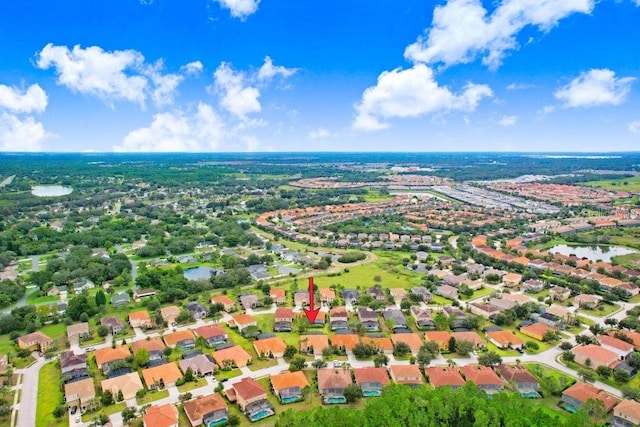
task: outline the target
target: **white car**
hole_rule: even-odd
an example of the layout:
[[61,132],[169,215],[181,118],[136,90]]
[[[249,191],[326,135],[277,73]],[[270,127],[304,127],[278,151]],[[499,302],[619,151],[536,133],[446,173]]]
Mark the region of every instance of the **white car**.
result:
[[336,367],[341,367],[343,365],[341,361],[337,360],[334,360],[333,362],[333,366]]

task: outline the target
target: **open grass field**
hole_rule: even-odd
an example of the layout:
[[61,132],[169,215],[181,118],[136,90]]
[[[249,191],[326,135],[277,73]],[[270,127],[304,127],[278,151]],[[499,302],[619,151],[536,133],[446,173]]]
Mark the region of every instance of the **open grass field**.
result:
[[68,422],[68,417],[62,417],[59,421],[54,418],[52,413],[55,408],[62,403],[63,396],[60,390],[59,385],[61,377],[60,370],[53,361],[43,366],[39,374],[39,380],[37,398],[37,406],[36,427],[59,427],[67,426]]
[[640,191],[640,176],[636,176],[634,177],[629,177],[616,179],[612,179],[592,181],[585,182],[580,184],[585,186],[601,188],[609,190],[626,191]]

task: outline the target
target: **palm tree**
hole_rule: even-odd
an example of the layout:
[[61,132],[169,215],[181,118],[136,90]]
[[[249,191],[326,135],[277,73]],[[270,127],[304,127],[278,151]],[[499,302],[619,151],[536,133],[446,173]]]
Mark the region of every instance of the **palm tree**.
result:
[[452,359],[447,359],[446,361],[448,366],[452,368],[455,366],[456,366],[456,362]]

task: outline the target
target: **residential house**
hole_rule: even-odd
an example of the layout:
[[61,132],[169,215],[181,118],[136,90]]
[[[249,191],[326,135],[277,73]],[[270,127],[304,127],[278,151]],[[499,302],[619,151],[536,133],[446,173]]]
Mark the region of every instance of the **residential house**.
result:
[[468,307],[473,314],[486,318],[491,319],[504,310],[491,304],[480,302],[473,302],[468,304]]
[[160,365],[141,370],[142,372],[142,377],[148,389],[154,389],[158,388],[161,389],[174,386],[177,380],[183,377],[183,374],[175,363],[167,363]]
[[570,351],[574,354],[576,363],[596,369],[600,366],[612,368],[619,364],[619,358],[618,354],[598,345],[592,344],[587,344],[587,345],[575,347]]
[[583,294],[578,294],[574,299],[573,304],[579,308],[587,309],[591,310],[596,309],[602,299],[599,295]]
[[146,328],[148,329],[154,327],[154,322],[147,311],[137,311],[129,314],[129,322],[132,327]]
[[517,287],[520,283],[522,279],[522,275],[515,273],[506,273],[502,278],[502,282],[504,286],[510,288]]
[[130,295],[126,292],[121,291],[116,293],[111,296],[111,304],[115,307],[123,307],[129,304],[131,299]]
[[391,308],[387,308],[383,313],[383,317],[386,323],[392,322],[392,329],[401,328],[406,328],[407,326],[406,318],[400,309]]
[[295,372],[284,372],[280,374],[272,375],[271,374],[270,379],[274,394],[279,398],[281,402],[285,404],[303,400],[303,391],[305,388],[310,386],[305,375],[302,371],[297,371]]
[[[560,317],[552,313],[547,310],[547,311],[541,314],[537,315],[534,314],[532,317],[537,320],[540,324],[543,324],[552,328],[558,329],[562,329],[566,326],[566,322]],[[547,307],[550,308],[552,307]]]
[[147,408],[143,417],[143,427],[178,427],[179,423],[179,414],[177,409],[172,403],[159,406],[153,405]]
[[135,399],[137,391],[145,389],[137,372],[132,372],[127,374],[120,376],[104,380],[101,383],[101,387],[103,392],[108,390],[111,391],[114,396],[117,396],[120,391],[122,393],[124,400]]
[[203,425],[207,427],[221,425],[227,422],[228,418],[228,408],[223,398],[218,393],[215,393],[204,396],[199,396],[194,399],[183,402],[183,408],[188,419],[192,427],[199,427]]
[[355,383],[361,387],[364,397],[376,396],[380,396],[384,387],[389,381],[389,376],[386,368],[382,367],[367,367],[363,368],[357,368],[353,371],[355,379]]
[[508,293],[504,293],[501,295],[501,299],[504,300],[512,301],[516,303],[516,305],[521,306],[528,303],[532,302],[532,300],[527,296],[522,294]]
[[487,301],[490,305],[494,306],[503,311],[506,310],[511,309],[517,306],[517,302],[513,301],[509,299],[492,297]]
[[640,403],[634,400],[624,399],[614,407],[613,414],[610,423],[612,427],[627,427],[640,426]]
[[234,366],[239,367],[243,367],[248,365],[252,361],[252,357],[241,347],[237,345],[234,346],[218,350],[213,353],[213,358],[217,365],[221,368],[225,368],[225,361],[228,361],[229,367]]
[[393,297],[396,303],[400,303],[407,295],[407,291],[403,288],[391,288],[390,291],[391,296]]
[[466,320],[467,314],[458,307],[450,306],[446,306],[442,308],[442,313],[450,319],[450,327],[453,329],[466,327]]
[[502,389],[504,382],[490,367],[484,366],[478,366],[468,365],[460,367],[460,370],[465,379],[472,382],[480,389],[484,391],[489,395],[499,393]]
[[521,365],[514,365],[500,364],[495,369],[498,374],[506,381],[514,386],[520,395],[524,397],[539,397],[540,387],[539,383],[535,376],[531,374],[527,368]]
[[485,344],[484,340],[475,332],[471,331],[463,331],[461,332],[454,332],[451,334],[453,338],[455,338],[456,342],[464,341],[468,341],[473,343],[477,347],[483,347]]
[[533,338],[539,341],[543,341],[545,333],[549,331],[553,332],[557,332],[557,330],[553,328],[542,323],[533,323],[533,324],[521,327],[520,332],[525,335]]
[[149,360],[158,360],[162,358],[164,351],[166,347],[165,343],[158,337],[149,337],[146,339],[142,339],[131,343],[131,349],[133,354],[135,355],[139,349],[143,348],[147,351],[149,356]]
[[618,330],[616,331],[612,331],[608,332],[609,337],[610,336],[614,336],[616,334],[621,334],[627,337],[632,343],[633,344],[636,351],[640,351],[640,333],[636,332],[632,330]]
[[331,330],[343,329],[347,329],[349,327],[348,322],[348,313],[346,307],[338,307],[332,308],[329,312],[329,317]]
[[253,342],[254,348],[257,354],[261,356],[273,358],[278,358],[283,357],[287,346],[285,342],[279,337],[269,337],[271,338],[260,339]]
[[168,347],[173,348],[177,347],[182,350],[189,350],[195,348],[195,337],[192,331],[188,329],[167,333],[162,336],[163,340]]
[[274,327],[274,332],[291,332],[293,329],[293,321],[295,317],[295,314],[291,308],[279,307],[275,310]]
[[235,302],[225,295],[220,295],[212,298],[211,299],[211,303],[214,304],[222,304],[226,312],[230,312],[234,310],[235,306]]
[[104,317],[100,319],[100,324],[108,328],[109,331],[114,335],[121,334],[124,330],[124,324],[121,318],[114,316],[107,316],[109,317]]
[[545,285],[546,284],[542,281],[537,279],[530,279],[521,284],[521,289],[523,292],[532,293],[536,293],[540,292],[544,289]]
[[418,386],[423,384],[424,380],[419,368],[417,365],[391,365],[389,368],[390,375],[394,382],[401,384],[412,386]]
[[436,288],[435,293],[445,298],[453,300],[457,300],[458,298],[458,292],[456,288],[452,286],[448,285],[442,285],[437,287]]
[[423,344],[423,342],[420,337],[417,333],[398,333],[396,334],[392,334],[391,337],[392,342],[396,345],[399,343],[404,343],[408,345],[413,355],[417,355],[418,352]]
[[134,300],[138,303],[141,299],[151,297],[156,295],[157,291],[154,289],[135,289],[133,293]]
[[553,286],[549,291],[549,297],[553,300],[551,301],[556,301],[563,302],[569,299],[571,293],[570,289],[558,286]]
[[275,415],[275,410],[267,399],[267,392],[259,383],[252,378],[247,377],[232,385],[233,394],[242,411],[252,421],[256,421],[270,416]]
[[326,368],[326,369],[317,369],[317,375],[318,389],[324,403],[328,404],[341,403],[346,403],[346,399],[344,396],[344,390],[348,385],[352,384],[352,380],[350,371],[345,369],[338,369]]
[[253,316],[244,314],[238,314],[231,316],[232,319],[227,323],[231,327],[236,327],[241,334],[247,327],[252,326],[257,326],[257,321]]
[[185,401],[182,406],[192,427],[199,427],[203,425],[207,427],[221,425],[227,422],[229,418],[229,409],[221,396],[217,393],[213,393],[205,396],[199,396],[194,399]]
[[434,367],[426,367],[425,372],[432,386],[436,388],[448,386],[455,390],[463,386],[465,381],[457,369],[449,366],[443,367],[438,366]]
[[200,354],[190,358],[183,359],[178,362],[181,371],[185,374],[190,367],[194,375],[205,376],[209,376],[214,374],[215,368],[215,364],[208,356],[203,354]]
[[372,332],[380,330],[380,326],[378,321],[378,317],[376,312],[367,307],[363,308],[362,307],[357,309],[357,312],[360,323],[362,324],[365,330]]
[[94,282],[85,278],[78,278],[72,283],[73,289],[75,294],[79,294],[83,291],[95,288],[95,286]]
[[330,306],[335,300],[335,298],[336,298],[334,289],[330,288],[321,288],[319,291],[321,304],[326,306]]
[[329,347],[329,341],[327,336],[322,334],[311,334],[307,335],[300,335],[300,352],[305,353],[317,355],[321,356],[322,352],[325,348]]
[[562,392],[560,403],[560,405],[574,412],[579,410],[589,399],[597,400],[602,402],[606,411],[609,412],[618,404],[618,400],[612,396],[590,384],[579,381]]
[[126,360],[131,354],[128,346],[124,345],[116,345],[114,348],[108,347],[101,348],[95,351],[94,355],[96,364],[98,369],[102,369],[105,374],[110,371],[110,365],[114,364],[114,363]]
[[331,337],[330,336],[331,345],[340,349],[348,353],[351,353],[355,347],[360,341],[359,336],[355,334],[337,334]]
[[193,318],[196,320],[204,318],[208,315],[208,309],[204,305],[199,302],[195,301],[191,301],[185,305],[185,309],[191,313]]
[[435,328],[435,324],[432,315],[431,310],[427,308],[423,308],[419,306],[410,306],[410,312],[415,321],[416,325],[419,329],[426,329]]
[[448,349],[449,342],[451,338],[450,332],[445,331],[429,331],[424,333],[425,341],[434,341],[438,343],[441,349]]
[[410,291],[411,294],[419,296],[424,302],[429,303],[432,301],[433,297],[431,293],[426,287],[420,286],[416,286],[418,287],[412,287]]
[[366,290],[367,294],[371,295],[375,300],[380,301],[385,301],[386,297],[385,293],[384,292],[380,287],[374,286],[375,287],[367,288]]
[[95,390],[93,380],[93,378],[87,378],[82,380],[66,383],[64,387],[65,393],[65,403],[71,410],[74,406],[79,409],[82,414],[89,409],[95,407],[97,403],[95,400]]
[[18,347],[21,349],[26,349],[30,350],[35,351],[45,352],[53,348],[55,344],[54,340],[43,333],[39,331],[35,331],[35,332],[22,336],[17,339]]
[[[67,378],[72,379],[83,378],[81,377],[87,376],[87,358],[86,354],[75,354],[72,349],[61,353],[60,356],[60,366],[63,379]],[[3,356],[6,360],[6,355]]]
[[67,326],[67,335],[69,340],[79,340],[90,336],[89,325],[87,322],[81,322],[83,323],[74,324]]
[[259,300],[258,296],[252,293],[247,293],[249,294],[243,294],[239,297],[241,305],[245,310],[252,309],[256,308],[259,304]]
[[177,325],[177,320],[180,314],[180,310],[176,305],[172,306],[164,307],[160,309],[160,313],[163,320],[170,327]]
[[295,292],[294,297],[294,305],[297,306],[304,306],[309,305],[310,300],[309,299],[309,294],[308,290],[301,290],[303,291],[299,291]]
[[634,345],[625,341],[608,335],[598,335],[597,340],[603,348],[617,354],[619,360],[627,360],[631,355],[634,351]]
[[486,335],[489,341],[501,349],[522,349],[524,345],[524,341],[518,337],[512,332],[507,330],[496,331],[488,332]]
[[345,304],[352,305],[356,304],[359,298],[359,293],[357,290],[351,289],[344,289],[342,293],[342,297],[345,303]]
[[[53,286],[47,291],[46,295],[49,296],[60,296],[61,298],[62,299],[66,299],[67,291],[67,286]],[[65,298],[62,297],[64,294]]]
[[274,288],[275,289],[270,289],[270,297],[272,298],[273,302],[277,304],[277,305],[281,305],[286,303],[286,293],[284,289],[280,289]]
[[361,342],[365,344],[369,345],[377,349],[380,353],[391,354],[393,351],[393,344],[390,338],[384,337],[375,337],[363,336]]
[[197,328],[193,331],[196,337],[201,337],[206,341],[209,346],[215,346],[226,343],[228,336],[227,332],[221,327],[217,325],[205,325]]

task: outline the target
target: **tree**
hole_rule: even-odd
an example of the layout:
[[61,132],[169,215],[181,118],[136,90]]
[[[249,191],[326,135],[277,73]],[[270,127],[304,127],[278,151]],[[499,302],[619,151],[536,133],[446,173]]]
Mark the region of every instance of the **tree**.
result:
[[348,386],[344,388],[343,393],[347,403],[352,403],[360,399],[363,395],[362,390],[360,386],[356,384],[349,384]]
[[312,364],[312,367],[316,369],[321,369],[326,367],[327,365],[327,364],[324,360],[320,359],[316,359]]
[[457,347],[457,342],[455,338],[456,337],[451,336],[448,342],[448,348],[449,352],[455,352]]
[[149,361],[149,354],[147,349],[143,348],[139,348],[136,352],[134,356],[134,362],[135,366],[140,367],[146,367]]
[[562,354],[562,359],[567,362],[573,362],[575,359],[575,355],[573,352],[569,351],[564,351]]
[[67,410],[67,406],[65,405],[57,405],[52,412],[53,416],[57,419],[59,419],[66,415]]
[[394,356],[398,357],[402,357],[410,353],[411,353],[411,349],[407,343],[403,342],[399,342],[394,345],[393,354]]
[[297,349],[296,347],[291,345],[287,345],[283,355],[285,359],[290,359],[297,353]]
[[121,413],[121,415],[125,424],[136,417],[136,408],[134,407],[126,407]]
[[416,360],[421,369],[422,368],[429,364],[434,357],[433,353],[424,345],[420,347],[420,349],[416,358]]
[[465,340],[461,340],[456,342],[456,353],[461,356],[467,356],[473,351],[474,347],[474,343],[470,341]]
[[374,357],[374,363],[375,367],[380,367],[384,365],[386,366],[387,365],[389,361],[389,357],[386,355],[382,353],[378,354]]
[[481,354],[478,358],[479,365],[491,367],[502,363],[502,359],[501,356],[496,353],[492,351],[491,351]]
[[604,333],[604,329],[600,324],[596,323],[595,323],[589,327],[590,332],[595,336]]
[[97,307],[101,307],[105,306],[107,301],[106,296],[103,290],[99,289],[96,294],[95,297],[95,302]]
[[228,425],[234,427],[232,426],[236,426],[240,425],[240,417],[234,414],[230,414],[227,421]]
[[377,349],[374,347],[370,345],[362,343],[357,343],[353,350],[353,352],[354,356],[358,359],[363,359],[374,355],[378,353]]
[[293,372],[296,371],[301,371],[306,366],[306,362],[305,358],[300,356],[296,356],[290,361],[290,365],[289,370]]
[[253,325],[247,327],[242,331],[242,335],[248,338],[255,338],[260,334],[260,330],[257,326]]
[[630,380],[630,376],[628,372],[620,369],[614,369],[613,372],[613,377],[616,382],[621,383],[626,383]]
[[567,341],[562,341],[564,342],[560,343],[559,348],[564,351],[567,351],[572,349],[573,347],[571,343]]
[[615,326],[618,324],[618,320],[614,318],[606,318],[604,321],[605,324],[609,326]]
[[598,374],[601,378],[605,379],[609,378],[611,376],[612,372],[611,368],[608,367],[603,365],[601,365],[596,368],[597,375]]
[[102,395],[101,397],[101,401],[102,405],[107,406],[114,404],[114,398],[112,392],[109,390],[105,390]]
[[195,379],[192,368],[190,367],[189,366],[184,375],[184,378],[185,382],[191,382],[195,381]]
[[544,333],[542,341],[544,342],[548,342],[556,340],[558,336],[558,332],[554,330],[548,330]]
[[594,381],[595,381],[595,375],[593,371],[589,370],[580,370],[579,373],[583,381],[590,383]]
[[586,358],[584,362],[584,365],[587,367],[591,367],[592,363],[591,359],[590,358]]
[[97,329],[98,336],[101,337],[105,337],[109,334],[109,330],[106,326],[102,325],[99,325]]

